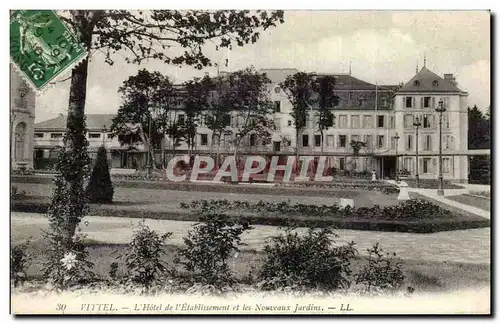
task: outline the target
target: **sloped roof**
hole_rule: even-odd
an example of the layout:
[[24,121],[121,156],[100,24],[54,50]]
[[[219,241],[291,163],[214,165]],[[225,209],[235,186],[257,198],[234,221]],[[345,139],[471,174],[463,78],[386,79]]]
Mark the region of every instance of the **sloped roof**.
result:
[[[108,130],[109,130],[112,124],[112,120],[117,114],[86,114],[86,121],[87,129],[93,131],[101,131],[105,124]],[[59,115],[58,117],[44,121],[35,124],[35,131],[52,130],[59,130],[63,131],[66,129],[67,115]]]
[[271,80],[272,84],[276,84],[285,81],[286,78],[290,75],[292,75],[298,72],[298,70],[294,68],[286,68],[282,69],[262,69],[258,71],[261,73],[265,73],[270,80]]
[[423,68],[409,81],[398,90],[398,92],[464,92],[449,80],[446,80],[441,77],[435,73],[431,71],[425,67],[421,67]]

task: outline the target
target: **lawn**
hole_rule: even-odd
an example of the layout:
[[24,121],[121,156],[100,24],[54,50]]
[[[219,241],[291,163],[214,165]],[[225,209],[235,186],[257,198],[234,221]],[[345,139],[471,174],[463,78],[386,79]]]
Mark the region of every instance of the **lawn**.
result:
[[468,205],[488,211],[491,211],[491,200],[488,198],[463,194],[464,195],[447,196],[446,198],[460,203]]

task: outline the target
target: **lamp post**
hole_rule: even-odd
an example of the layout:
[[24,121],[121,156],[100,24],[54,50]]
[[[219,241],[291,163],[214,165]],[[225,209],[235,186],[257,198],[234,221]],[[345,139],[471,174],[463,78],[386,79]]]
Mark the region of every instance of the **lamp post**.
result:
[[414,122],[413,124],[416,128],[416,169],[415,167],[416,172],[415,176],[417,181],[417,188],[419,188],[419,173],[418,148],[418,142],[419,144],[418,137],[418,130],[421,125],[421,122],[420,122],[418,117],[416,117]]
[[439,177],[438,175],[439,182],[439,186],[437,191],[437,195],[440,196],[444,196],[444,189],[443,191],[444,186],[443,179],[442,158],[442,118],[443,114],[446,110],[442,99],[440,99],[438,103],[438,108],[435,109],[436,112],[439,113]]
[[400,138],[397,132],[395,138],[395,139],[396,159],[396,181],[399,182],[399,165],[398,148],[398,142]]
[[105,126],[104,124],[102,129],[103,135],[103,144],[102,144],[105,149],[105,139],[107,132],[106,124]]

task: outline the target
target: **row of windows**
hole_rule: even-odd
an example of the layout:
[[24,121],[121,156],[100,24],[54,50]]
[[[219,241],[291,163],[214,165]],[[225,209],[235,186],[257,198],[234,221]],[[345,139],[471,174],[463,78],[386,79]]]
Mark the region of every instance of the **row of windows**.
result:
[[407,96],[402,98],[403,102],[403,107],[408,108],[420,109],[424,109],[428,108],[433,109],[437,108],[438,103],[442,98],[444,108],[449,108],[449,98],[447,97],[440,98],[436,99],[436,97],[432,97],[428,96],[420,97],[420,99],[417,103],[417,97]]
[[[404,114],[404,128],[416,128],[415,122],[417,121],[417,117],[420,124],[419,128],[437,128],[439,121],[439,117],[435,114]],[[442,123],[443,121],[443,128],[450,128],[450,119],[448,114],[444,113]]]
[[[426,150],[433,150],[433,139],[434,135],[428,134],[423,135],[419,136],[419,149]],[[416,144],[414,139],[415,135],[413,134],[406,134],[405,137],[404,150],[412,150],[416,149]],[[443,148],[447,150],[454,150],[454,137],[450,135],[445,135],[443,138]]]
[[[374,128],[373,122],[374,120],[372,115],[350,115],[350,124],[348,124],[348,115],[338,115],[338,128],[350,128],[354,129],[363,128]],[[383,128],[387,127],[391,128],[395,128],[395,120],[394,116],[376,115],[375,118],[376,123],[375,128]]]
[[[53,139],[62,139],[64,134],[62,133],[50,133],[50,138]],[[89,133],[88,136],[88,138],[93,139],[97,139],[101,138],[102,133]],[[45,138],[44,133],[34,133],[34,138]],[[112,134],[108,133],[107,136],[108,140],[112,138]]]
[[[433,157],[422,157],[424,158],[419,158],[419,162],[418,173],[435,173],[438,171],[437,158]],[[415,158],[411,157],[404,157],[401,169],[409,172],[413,174],[415,173]],[[450,173],[453,168],[453,162],[452,158],[448,157],[442,157],[443,167],[443,173]]]

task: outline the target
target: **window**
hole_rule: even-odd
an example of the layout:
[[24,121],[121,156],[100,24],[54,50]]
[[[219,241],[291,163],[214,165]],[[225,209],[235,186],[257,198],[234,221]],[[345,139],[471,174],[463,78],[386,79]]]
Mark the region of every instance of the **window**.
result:
[[364,99],[363,98],[359,98],[358,101],[358,106],[361,106],[359,107],[363,106],[364,102]]
[[359,128],[360,126],[360,122],[359,115],[352,115],[351,118],[351,128]]
[[340,115],[339,118],[339,128],[347,128],[347,115]]
[[288,126],[292,126],[292,121],[290,120],[288,120],[287,124]]
[[230,115],[224,115],[223,118],[223,125],[225,126],[229,126],[230,124],[231,119]]
[[200,134],[200,142],[202,146],[204,146],[208,145],[208,135],[206,134]]
[[445,145],[445,149],[452,150],[454,149],[454,140],[453,136],[450,135],[446,135],[445,139],[444,143],[445,141],[444,147]]
[[34,133],[34,137],[37,138],[43,138],[44,136],[44,134],[42,133]]
[[281,130],[281,118],[275,118],[274,121],[275,127],[277,131]]
[[359,136],[357,135],[351,135],[351,141],[359,141]]
[[395,128],[395,118],[394,116],[390,116],[390,128],[393,129]]
[[443,166],[443,173],[450,173],[451,159],[449,158],[442,158]]
[[274,93],[279,93],[281,91],[280,87],[275,87],[274,91],[276,92]]
[[386,98],[382,98],[381,103],[381,107],[387,107],[388,103],[387,99]]
[[365,138],[364,142],[365,142],[367,148],[372,148],[373,146],[373,136],[371,135],[366,135]]
[[250,146],[255,146],[256,144],[256,134],[250,134]]
[[409,171],[409,172],[413,172],[413,158],[411,157],[405,157],[403,160],[403,169]]
[[346,135],[339,135],[339,147],[344,148],[346,147]]
[[385,139],[384,135],[378,135],[377,138],[377,145],[379,148],[383,148],[384,146]]
[[413,125],[414,119],[413,115],[409,114],[405,114],[404,117],[404,127],[407,128],[413,128]]
[[406,140],[405,146],[406,150],[412,150],[413,146],[413,135],[409,134],[408,133]]
[[89,136],[89,138],[93,139],[97,139],[101,137],[101,134],[99,133],[90,133]]
[[422,159],[423,167],[423,173],[430,173],[431,171],[431,165],[432,159],[430,158],[424,158]]
[[334,136],[332,135],[327,135],[327,144],[329,147],[333,147],[334,145]]
[[185,116],[184,114],[180,114],[178,117],[178,124],[183,125],[185,120]]
[[339,168],[340,170],[344,170],[345,166],[345,158],[340,158],[339,161]]
[[431,97],[423,97],[423,107],[426,108],[430,108],[431,106]]
[[273,144],[273,149],[275,152],[279,152],[281,147],[281,142],[279,141],[274,141]]
[[302,147],[308,147],[309,145],[309,136],[305,134],[303,134],[302,137]]
[[422,124],[423,128],[429,128],[433,127],[431,125],[431,115],[425,114],[423,116],[423,122]]
[[450,127],[450,118],[449,118],[450,116],[446,113],[444,113],[443,116],[443,123],[445,128],[449,129]]
[[108,133],[107,136],[108,139],[112,139],[113,138],[113,134],[112,133]]
[[372,118],[373,117],[369,115],[365,115],[364,117],[363,115],[363,128],[373,128]]
[[390,147],[391,149],[395,149],[396,147],[396,137],[391,137],[391,142]]
[[405,107],[408,108],[412,108],[413,98],[411,97],[405,97]]
[[432,150],[432,139],[431,135],[427,134],[429,135],[425,135],[424,148],[424,150]]
[[278,113],[281,112],[281,101],[274,101],[274,111]]
[[377,127],[382,128],[384,127],[384,117],[386,116],[380,115],[378,116],[377,117]]
[[315,140],[315,145],[316,147],[320,147],[321,145],[321,135],[316,135],[314,136]]
[[51,133],[51,139],[55,139],[62,138],[63,136],[63,134],[61,133]]
[[16,161],[23,161],[25,158],[25,152],[26,134],[26,130],[27,128],[25,123],[21,122],[16,126],[15,131],[15,147],[14,145],[15,152],[14,156]]

